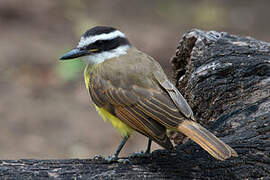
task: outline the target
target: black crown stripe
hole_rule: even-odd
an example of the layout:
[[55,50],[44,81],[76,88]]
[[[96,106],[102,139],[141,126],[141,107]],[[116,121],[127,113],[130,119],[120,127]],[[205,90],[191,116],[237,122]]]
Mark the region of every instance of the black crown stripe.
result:
[[102,26],[97,26],[95,27],[91,29],[90,29],[83,34],[83,37],[86,38],[92,36],[103,34],[107,34],[112,32],[115,31],[116,31],[116,29],[112,27]]

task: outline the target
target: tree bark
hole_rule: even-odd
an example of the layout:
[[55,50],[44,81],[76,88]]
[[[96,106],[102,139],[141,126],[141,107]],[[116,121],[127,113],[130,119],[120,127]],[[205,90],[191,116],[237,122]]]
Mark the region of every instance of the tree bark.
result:
[[[239,157],[221,161],[215,160],[197,145],[190,141],[184,144],[178,145],[174,152],[169,152],[165,150],[157,150],[147,157],[129,157],[127,162],[108,163],[102,158],[87,159],[81,160],[77,159],[63,160],[0,160],[0,177],[4,179],[45,179],[49,178],[64,179],[80,178],[85,179],[117,179],[121,178],[128,179],[140,179],[144,178],[162,179],[166,178],[177,179],[270,179],[270,44],[247,37],[241,37],[222,32],[211,31],[207,32],[195,29],[183,35],[176,52],[171,62],[177,87],[188,101],[192,108],[198,122],[214,133],[238,152]],[[177,142],[177,135],[174,140]]]

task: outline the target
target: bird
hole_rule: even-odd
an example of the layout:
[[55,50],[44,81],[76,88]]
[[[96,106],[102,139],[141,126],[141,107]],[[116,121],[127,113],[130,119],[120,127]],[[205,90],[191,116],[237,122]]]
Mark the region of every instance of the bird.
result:
[[196,122],[191,108],[183,96],[165,74],[161,66],[155,59],[131,45],[125,34],[113,27],[107,26],[96,26],[86,31],[81,37],[77,47],[60,57],[60,60],[67,60],[81,57],[86,65],[84,72],[85,85],[94,104],[95,108],[104,121],[109,121],[113,127],[117,129],[123,139],[110,160],[114,161],[119,159],[119,153],[133,132],[136,131],[148,138],[148,144],[145,153],[149,154],[151,150],[151,142],[155,142],[167,150],[171,151],[175,148],[167,135],[167,130],[178,131],[188,137],[199,145],[211,155],[218,160],[224,160],[233,157],[238,157],[237,152],[205,128]]

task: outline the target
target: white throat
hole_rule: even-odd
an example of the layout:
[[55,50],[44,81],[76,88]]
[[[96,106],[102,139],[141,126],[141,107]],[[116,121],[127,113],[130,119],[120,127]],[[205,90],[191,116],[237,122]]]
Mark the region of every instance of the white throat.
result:
[[130,45],[122,45],[124,46],[120,46],[117,48],[113,49],[109,51],[104,51],[99,53],[88,55],[83,58],[83,61],[88,65],[92,65],[101,63],[108,59],[109,59],[113,58],[118,57],[127,53],[127,51],[130,47]]

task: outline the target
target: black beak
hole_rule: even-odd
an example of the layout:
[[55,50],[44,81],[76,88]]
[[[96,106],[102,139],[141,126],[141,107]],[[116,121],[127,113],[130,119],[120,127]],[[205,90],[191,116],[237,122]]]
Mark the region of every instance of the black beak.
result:
[[69,52],[65,54],[61,57],[60,56],[60,60],[65,60],[77,58],[85,55],[89,53],[88,52],[87,50],[81,50],[77,48],[74,49]]

